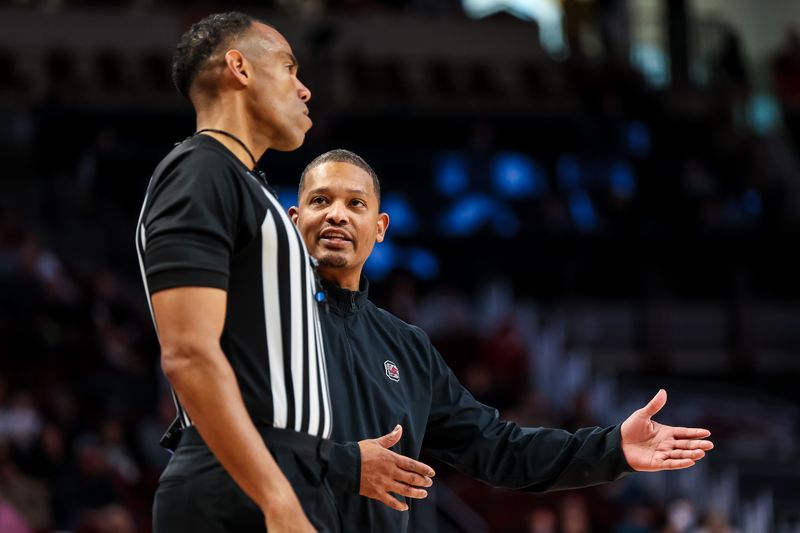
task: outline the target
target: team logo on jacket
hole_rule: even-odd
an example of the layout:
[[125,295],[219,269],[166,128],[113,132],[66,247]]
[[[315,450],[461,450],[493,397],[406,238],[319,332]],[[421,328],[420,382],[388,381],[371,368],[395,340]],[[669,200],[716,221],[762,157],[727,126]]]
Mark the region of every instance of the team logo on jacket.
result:
[[393,381],[398,382],[400,378],[400,374],[399,369],[395,363],[387,359],[384,363],[385,371],[386,375],[389,379]]

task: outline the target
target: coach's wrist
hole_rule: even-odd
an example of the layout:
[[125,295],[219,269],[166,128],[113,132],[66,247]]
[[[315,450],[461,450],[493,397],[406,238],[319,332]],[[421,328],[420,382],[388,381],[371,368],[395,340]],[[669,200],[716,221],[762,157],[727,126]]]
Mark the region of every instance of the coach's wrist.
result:
[[361,454],[358,442],[337,443],[333,442],[329,449],[327,460],[327,479],[331,486],[339,490],[349,493],[358,494],[360,489],[361,465]]

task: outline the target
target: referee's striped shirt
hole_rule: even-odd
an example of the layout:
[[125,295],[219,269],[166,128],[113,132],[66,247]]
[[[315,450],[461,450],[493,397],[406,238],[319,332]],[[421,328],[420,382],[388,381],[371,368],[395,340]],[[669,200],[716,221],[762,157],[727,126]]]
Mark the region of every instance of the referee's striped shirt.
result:
[[[255,424],[279,427],[328,438],[332,429],[330,399],[317,304],[314,299],[315,278],[304,243],[288,216],[272,193],[237,159],[219,142],[209,136],[197,135],[179,144],[157,167],[148,187],[136,232],[136,243],[140,267],[148,297],[159,290],[184,286],[214,287],[227,291],[226,319],[220,343],[234,371],[247,409]],[[182,428],[191,425],[191,418],[174,395]]]

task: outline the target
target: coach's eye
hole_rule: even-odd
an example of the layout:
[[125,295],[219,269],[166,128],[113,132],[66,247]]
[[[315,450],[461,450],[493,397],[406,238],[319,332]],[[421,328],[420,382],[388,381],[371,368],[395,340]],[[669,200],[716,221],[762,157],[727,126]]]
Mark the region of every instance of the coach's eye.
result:
[[322,204],[326,202],[325,198],[321,196],[316,196],[311,199],[310,203],[313,205],[318,205]]
[[366,205],[364,201],[359,199],[355,199],[351,201],[352,206],[353,205],[360,206],[364,206]]

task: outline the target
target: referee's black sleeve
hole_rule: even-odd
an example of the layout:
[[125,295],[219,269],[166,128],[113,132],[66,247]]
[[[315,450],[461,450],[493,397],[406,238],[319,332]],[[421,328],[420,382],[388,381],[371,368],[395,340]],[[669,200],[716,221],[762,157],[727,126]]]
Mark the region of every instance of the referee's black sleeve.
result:
[[227,165],[220,165],[220,158],[209,152],[191,151],[173,165],[173,169],[163,173],[153,187],[147,200],[149,207],[143,226],[145,248],[144,259],[148,285],[151,294],[164,289],[182,286],[202,286],[227,290],[231,255],[235,246],[241,199],[238,179]]
[[534,492],[581,487],[616,480],[631,471],[622,452],[619,426],[604,428],[584,428],[573,434],[561,429],[538,428],[523,428],[512,422],[500,420],[498,410],[480,403],[462,386],[436,350],[431,346],[431,373],[433,397],[423,448],[434,457],[495,487]]

